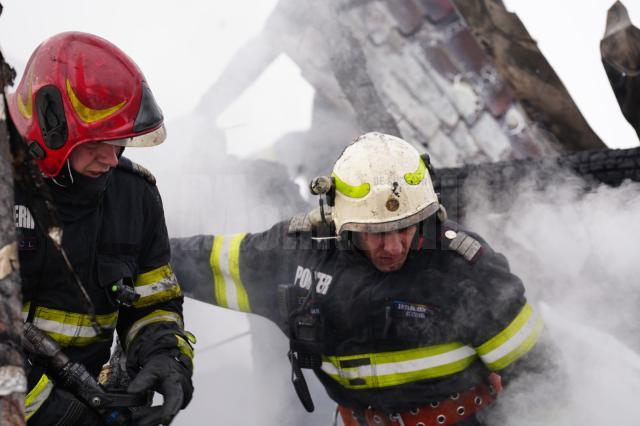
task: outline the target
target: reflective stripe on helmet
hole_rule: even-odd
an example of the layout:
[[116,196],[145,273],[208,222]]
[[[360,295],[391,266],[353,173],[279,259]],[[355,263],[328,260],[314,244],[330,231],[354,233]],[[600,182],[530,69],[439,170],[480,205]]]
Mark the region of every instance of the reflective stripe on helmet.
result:
[[141,296],[133,305],[137,308],[146,307],[158,303],[164,302],[181,296],[182,292],[175,275],[169,265],[168,264],[137,276],[135,283],[135,292]]
[[210,259],[210,264],[214,278],[214,292],[216,301],[219,306],[241,311],[246,312],[250,312],[250,306],[248,296],[245,288],[240,277],[239,263],[240,245],[247,233],[242,233],[230,236],[218,236],[214,237]]
[[405,181],[410,185],[417,185],[421,183],[424,179],[426,170],[427,169],[423,159],[420,157],[418,168],[415,172],[410,173],[406,173],[404,176]]
[[32,417],[50,395],[54,386],[47,376],[43,374],[38,382],[34,387],[25,397],[25,417],[28,421]]
[[[98,335],[92,326],[91,316],[86,314],[77,313],[65,311],[44,307],[37,307],[35,311],[32,323],[40,329],[45,332],[55,340],[63,347],[74,346],[85,346],[100,341],[107,341],[111,339],[111,335]],[[108,329],[112,332],[115,329],[118,318],[118,311],[109,314],[96,315],[97,322],[104,328]],[[29,306],[27,303],[26,311],[28,314]],[[23,307],[23,317],[25,313],[25,307]]]
[[347,183],[342,180],[334,173],[332,173],[332,177],[334,178],[335,182],[336,190],[348,197],[353,198],[360,198],[364,197],[369,194],[370,190],[370,184],[366,182],[362,184],[357,186],[351,185]]
[[173,322],[177,323],[180,329],[183,329],[183,321],[180,315],[172,311],[156,310],[138,320],[132,325],[127,333],[125,341],[127,347],[129,347],[141,329],[148,325],[160,322]]
[[80,119],[86,123],[92,123],[106,118],[119,110],[127,103],[126,99],[113,106],[102,109],[93,109],[83,104],[77,96],[72,87],[69,79],[66,79],[66,89],[69,99],[74,110]]
[[478,358],[474,349],[461,343],[451,343],[440,345],[399,351],[343,356],[323,356],[323,363],[321,369],[344,387],[352,389],[365,389],[378,388],[399,385],[429,379],[439,378],[463,371],[467,368]]
[[481,358],[488,368],[494,371],[498,371],[505,368],[532,349],[539,337],[544,326],[541,318],[527,302],[520,312],[512,322],[501,332],[477,348],[476,349]]

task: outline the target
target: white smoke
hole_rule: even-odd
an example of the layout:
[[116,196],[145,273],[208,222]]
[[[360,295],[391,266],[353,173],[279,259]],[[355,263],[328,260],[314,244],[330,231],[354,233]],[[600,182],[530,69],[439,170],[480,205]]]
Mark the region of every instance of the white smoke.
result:
[[[638,303],[640,299],[638,280],[640,273],[636,240],[640,232],[640,223],[637,219],[640,212],[640,185],[628,182],[617,188],[599,186],[586,194],[580,179],[563,176],[539,191],[534,188],[539,184],[531,180],[508,191],[516,200],[498,214],[486,201],[489,188],[477,191],[468,210],[468,227],[486,238],[494,248],[507,256],[514,272],[524,280],[530,297],[541,303],[546,329],[560,350],[567,379],[566,387],[563,391],[561,381],[534,388],[529,387],[529,378],[523,377],[503,394],[503,401],[491,416],[495,424],[521,426],[549,424],[558,425],[637,425],[640,417],[640,405],[636,403],[640,384],[640,344]],[[568,400],[559,407],[545,407],[542,412],[531,411],[534,402],[551,398],[558,400],[566,396]]]

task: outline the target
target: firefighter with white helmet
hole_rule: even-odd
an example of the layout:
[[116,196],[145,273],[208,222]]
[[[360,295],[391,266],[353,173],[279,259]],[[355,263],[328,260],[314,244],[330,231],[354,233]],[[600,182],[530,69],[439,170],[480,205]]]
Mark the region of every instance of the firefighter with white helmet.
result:
[[259,234],[205,235],[172,240],[173,266],[187,294],[216,305],[264,316],[275,322],[289,338],[293,385],[306,410],[313,410],[313,403],[304,380],[303,369],[312,369],[335,402],[345,425],[483,425],[480,412],[495,400],[503,384],[522,372],[543,376],[552,372],[556,361],[547,356],[542,320],[534,307],[527,301],[522,281],[510,271],[506,259],[475,234],[446,219],[446,215],[435,194],[429,171],[428,157],[422,157],[409,143],[396,137],[378,133],[366,133],[350,144],[336,161],[331,177],[316,178],[310,185],[313,193],[322,195],[319,212],[297,216]]

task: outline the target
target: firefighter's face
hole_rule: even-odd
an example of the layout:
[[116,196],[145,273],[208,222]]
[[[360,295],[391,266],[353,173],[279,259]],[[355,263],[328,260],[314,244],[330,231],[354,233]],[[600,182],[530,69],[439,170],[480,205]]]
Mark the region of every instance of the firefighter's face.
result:
[[410,249],[412,240],[416,232],[416,225],[396,231],[381,233],[359,233],[359,246],[376,268],[382,272],[390,272],[398,270],[404,265]]
[[94,178],[98,177],[107,172],[118,164],[118,160],[117,156],[121,149],[121,147],[101,142],[92,142],[79,145],[73,150],[69,157],[71,167],[78,173]]

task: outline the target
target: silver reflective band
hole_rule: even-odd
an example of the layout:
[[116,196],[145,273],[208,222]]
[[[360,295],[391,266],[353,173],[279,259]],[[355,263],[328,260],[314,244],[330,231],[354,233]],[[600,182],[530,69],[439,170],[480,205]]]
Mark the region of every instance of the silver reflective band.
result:
[[214,280],[214,293],[216,302],[219,306],[250,313],[250,305],[248,295],[241,278],[240,269],[240,245],[247,234],[244,233],[227,236],[218,236],[214,237],[210,259],[210,265],[212,269]]
[[323,362],[322,366],[322,370],[329,374],[336,375],[352,379],[356,378],[378,376],[388,375],[400,373],[407,373],[446,365],[476,355],[475,350],[467,345],[452,351],[437,355],[411,360],[381,364],[362,366],[346,369],[342,369],[329,362]]
[[29,393],[25,397],[25,417],[27,420],[35,414],[35,413],[46,400],[52,392],[54,386],[47,376],[43,374],[39,381]]
[[[112,335],[98,335],[92,326],[92,321],[89,315],[78,313],[65,311],[44,307],[36,307],[32,323],[37,327],[49,335],[63,347],[72,346],[85,346],[100,341],[109,340]],[[95,315],[97,322],[104,328],[108,329],[112,332],[116,326],[118,318],[118,311],[112,313]],[[23,318],[29,312],[30,303],[23,306]]]
[[518,332],[505,342],[495,349],[485,354],[481,355],[481,359],[487,364],[493,363],[501,359],[501,358],[515,350],[542,325],[541,318],[535,309],[527,321]]
[[160,322],[173,322],[177,323],[180,329],[184,329],[182,318],[176,313],[171,311],[157,310],[135,322],[131,327],[126,336],[126,346],[129,347],[141,329],[148,325]]
[[428,347],[390,352],[343,356],[324,356],[321,369],[332,378],[347,388],[379,388],[447,376],[464,370],[477,359],[477,353],[472,347],[458,343],[453,343]]
[[133,305],[137,308],[150,306],[151,305],[173,299],[182,295],[181,289],[175,276],[169,265],[163,265],[163,266],[139,275],[136,279],[135,284],[135,291],[140,297]]

